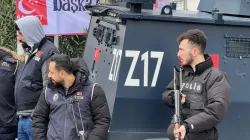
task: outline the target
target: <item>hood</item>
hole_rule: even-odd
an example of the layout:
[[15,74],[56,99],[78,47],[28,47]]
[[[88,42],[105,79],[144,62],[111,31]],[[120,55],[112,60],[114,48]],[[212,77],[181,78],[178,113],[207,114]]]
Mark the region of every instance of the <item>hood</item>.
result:
[[34,45],[35,44],[41,41],[45,36],[45,34],[41,23],[39,19],[35,16],[28,16],[21,18],[16,21],[15,21],[27,44],[32,48]]
[[13,51],[7,48],[1,47],[0,48],[0,59],[1,59],[6,56],[9,56],[15,59],[16,60],[17,60],[21,61],[21,57],[19,56]]
[[84,85],[87,81],[89,76],[89,71],[87,65],[83,59],[84,58],[72,58],[71,60],[73,63],[74,72],[73,72],[79,82],[83,83]]

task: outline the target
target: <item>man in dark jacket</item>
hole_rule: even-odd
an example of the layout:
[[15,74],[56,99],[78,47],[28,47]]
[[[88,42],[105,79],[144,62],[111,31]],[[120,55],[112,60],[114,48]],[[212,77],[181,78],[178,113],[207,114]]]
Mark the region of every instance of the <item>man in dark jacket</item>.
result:
[[86,65],[82,59],[74,59],[70,60],[69,56],[59,55],[54,55],[51,60],[49,64],[49,72],[48,77],[51,79],[51,83],[47,86],[45,90],[42,94],[35,109],[33,116],[33,126],[34,136],[35,140],[52,140],[56,139],[73,140],[79,140],[84,138],[88,140],[106,140],[110,123],[110,115],[106,97],[104,92],[100,86],[96,84],[91,82],[88,78],[89,72]]
[[26,16],[16,21],[17,35],[17,39],[22,45],[25,52],[26,50],[27,56],[24,63],[20,63],[17,73],[16,79],[15,90],[15,94],[17,110],[17,115],[19,116],[18,129],[18,140],[33,140],[32,127],[32,123],[30,117],[36,105],[40,95],[42,93],[43,87],[45,87],[49,81],[47,76],[48,70],[48,63],[51,56],[56,53],[59,53],[58,49],[55,47],[53,43],[46,39],[41,23],[37,17],[33,16]]
[[8,50],[5,48],[0,48],[0,99],[0,140],[14,140],[17,136],[17,121],[15,105],[14,90],[15,79],[15,75],[16,69],[18,65],[18,61],[17,60],[18,58],[13,55],[10,50]]
[[[223,72],[218,69],[213,67],[213,63],[209,55],[205,54],[204,53],[206,46],[207,40],[203,32],[199,30],[195,29],[186,32],[179,36],[178,40],[179,44],[179,50],[177,55],[181,62],[183,66],[183,71],[182,69],[183,77],[182,94],[184,95],[182,99],[181,112],[181,124],[180,129],[174,130],[174,125],[170,124],[168,131],[169,139],[174,140],[174,134],[181,134],[181,138],[187,140],[218,140],[218,133],[216,127],[216,125],[222,121],[228,111],[229,107],[231,103],[230,97],[231,88]],[[174,106],[174,80],[167,86],[167,90],[163,94],[163,103],[173,108]],[[180,81],[177,75],[177,89],[180,89]]]

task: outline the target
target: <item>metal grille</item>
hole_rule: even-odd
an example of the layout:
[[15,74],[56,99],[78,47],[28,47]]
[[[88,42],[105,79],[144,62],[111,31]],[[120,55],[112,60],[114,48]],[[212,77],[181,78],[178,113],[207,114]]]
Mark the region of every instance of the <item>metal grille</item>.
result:
[[236,37],[225,37],[226,39],[226,56],[228,57],[249,58],[250,56],[250,38]]

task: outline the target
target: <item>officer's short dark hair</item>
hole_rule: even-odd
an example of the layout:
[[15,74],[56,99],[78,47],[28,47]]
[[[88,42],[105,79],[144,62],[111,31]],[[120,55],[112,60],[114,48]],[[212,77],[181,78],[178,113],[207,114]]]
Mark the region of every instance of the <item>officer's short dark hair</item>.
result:
[[55,67],[58,71],[63,70],[67,72],[68,74],[72,74],[73,72],[73,62],[71,61],[69,56],[60,54],[54,54],[51,58],[50,62],[54,62],[56,63]]
[[191,44],[195,44],[200,50],[203,54],[206,48],[207,42],[207,38],[204,33],[204,32],[198,29],[191,29],[193,30],[188,30],[188,31],[183,33],[178,37],[177,41],[180,45],[180,42],[186,39],[188,39]]

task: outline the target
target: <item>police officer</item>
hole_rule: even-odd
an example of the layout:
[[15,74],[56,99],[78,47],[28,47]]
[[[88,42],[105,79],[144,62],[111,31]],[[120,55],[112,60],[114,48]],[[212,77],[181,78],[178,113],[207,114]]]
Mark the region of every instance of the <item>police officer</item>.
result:
[[[181,125],[178,129],[174,130],[174,124],[170,124],[167,132],[170,139],[173,140],[174,138],[174,134],[181,134],[181,139],[188,140],[218,140],[218,132],[215,126],[222,121],[228,111],[229,107],[231,103],[230,96],[231,88],[223,72],[213,66],[213,62],[210,56],[204,53],[205,49],[206,49],[207,39],[203,31],[197,29],[193,29],[181,34],[177,40],[179,44],[179,50],[177,55],[182,64],[183,68],[183,80],[182,94],[186,97],[182,99],[181,116]],[[167,87],[166,91],[163,94],[162,99],[164,104],[170,107],[174,107],[174,84],[173,80]],[[179,89],[179,79],[177,79],[177,89]]]
[[50,59],[52,55],[59,52],[53,43],[46,39],[44,31],[41,23],[39,19],[35,16],[27,16],[17,20],[16,22],[17,38],[19,42],[21,42],[23,48],[27,55],[24,63],[20,63],[17,73],[15,87],[15,94],[17,110],[17,115],[19,116],[18,129],[18,140],[33,140],[32,123],[31,116],[44,87],[46,86],[49,80],[47,76],[48,72],[48,64]]
[[17,57],[13,52],[5,48],[0,48],[0,140],[14,140],[17,136],[17,121],[15,105],[14,90],[15,78],[15,74],[18,62]]
[[82,58],[76,59],[71,59],[67,56],[61,55],[54,55],[51,60],[49,64],[49,72],[48,76],[51,80],[44,92],[41,96],[39,100],[33,115],[33,124],[34,136],[35,140],[52,140],[56,139],[73,140],[106,140],[110,123],[110,115],[108,105],[105,94],[100,85],[94,83],[89,80],[89,71]]

